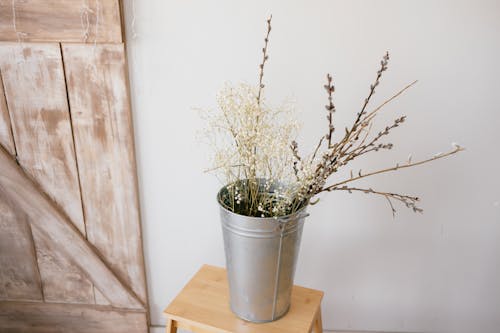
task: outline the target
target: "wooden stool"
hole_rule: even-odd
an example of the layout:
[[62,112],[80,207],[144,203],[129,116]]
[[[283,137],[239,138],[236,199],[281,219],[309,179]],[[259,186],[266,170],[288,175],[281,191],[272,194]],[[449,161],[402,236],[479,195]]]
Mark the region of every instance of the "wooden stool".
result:
[[226,273],[225,269],[208,265],[204,265],[188,283],[164,311],[167,321],[166,333],[176,333],[178,328],[185,329],[195,333],[285,333],[308,333],[313,332],[322,333],[321,304],[323,292],[294,285],[292,291],[290,311],[282,318],[274,322],[259,324],[245,321],[235,316],[229,308],[229,294]]

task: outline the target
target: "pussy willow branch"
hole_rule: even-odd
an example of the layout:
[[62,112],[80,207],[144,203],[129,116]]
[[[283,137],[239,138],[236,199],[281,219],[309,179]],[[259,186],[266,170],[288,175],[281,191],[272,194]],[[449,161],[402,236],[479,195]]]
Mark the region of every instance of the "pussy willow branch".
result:
[[389,54],[387,51],[386,53],[381,61],[381,67],[379,71],[377,72],[377,76],[375,82],[370,87],[370,92],[368,96],[365,100],[361,112],[359,112],[356,120],[354,124],[357,124],[361,118],[366,112],[366,108],[371,98],[375,92],[376,87],[378,86],[383,72],[387,70],[388,66],[387,68],[389,58]]
[[367,113],[366,109],[372,96],[375,94],[376,88],[379,85],[383,72],[387,70],[388,66],[389,57],[389,53],[387,51],[380,63],[381,66],[377,73],[376,79],[372,85],[370,85],[370,89],[369,94],[367,98],[365,98],[363,106],[361,110],[357,115],[357,117],[353,124],[352,129],[346,129],[346,134],[344,138],[343,143],[340,147],[340,153],[344,148],[345,144],[346,144],[350,141],[352,133],[356,131],[361,123],[361,118]]
[[[309,195],[313,196],[321,191],[327,178],[338,170],[344,163],[343,159],[358,139],[366,124],[361,122],[361,118],[366,114],[366,108],[378,85],[383,72],[387,70],[389,55],[387,52],[381,61],[381,66],[377,73],[376,79],[370,87],[370,91],[368,96],[365,100],[361,110],[358,114],[351,128],[346,128],[344,137],[337,144],[331,145],[331,138],[334,128],[332,123],[333,119],[332,114],[335,110],[333,103],[332,95],[334,91],[334,87],[332,83],[332,78],[328,73],[325,88],[327,90],[329,103],[326,107],[329,113],[327,117],[329,122],[329,126],[328,131],[325,137],[328,139],[328,152],[323,155],[322,159],[317,165],[315,171],[314,182],[307,191]],[[317,150],[321,146],[322,140],[320,140]],[[317,149],[314,155],[316,155]]]
[[[334,85],[332,83],[332,76],[329,74],[327,74],[327,84],[323,86],[327,92],[328,96],[328,103],[325,107],[328,112],[327,118],[328,122],[328,132],[326,136],[326,137],[328,141],[328,148],[332,148],[331,147],[332,136],[335,129],[333,125],[333,114],[335,111],[335,107],[333,103],[333,98],[332,96],[335,89]],[[320,147],[322,140],[321,138],[319,145]]]
[[321,146],[324,139],[324,136],[322,136],[319,141],[313,154],[311,160],[314,160]]
[[[267,21],[267,30],[266,35],[264,41],[265,41],[264,46],[262,50],[263,57],[262,62],[259,66],[259,81],[258,94],[256,98],[258,107],[260,108],[262,96],[262,91],[265,86],[263,82],[265,64],[269,57],[267,53],[270,31],[271,33],[271,24],[272,16],[271,14]],[[256,176],[257,162],[257,146],[254,146],[252,152],[252,159],[250,169],[250,174],[249,179],[255,180]],[[254,124],[254,135],[257,136],[258,129],[260,125],[260,117],[261,116],[257,115]],[[258,188],[255,189],[257,192]],[[254,190],[252,188],[251,192]]]
[[430,162],[436,160],[449,156],[464,150],[464,148],[457,146],[452,150],[443,154],[436,155],[430,158],[416,162],[412,162],[402,165],[396,164],[396,166],[379,170],[365,174],[361,174],[361,171],[357,177],[347,179],[324,188],[320,192],[328,191],[332,188],[334,188],[347,183],[378,174],[395,171],[401,169],[412,167]]
[[423,210],[417,206],[417,203],[420,199],[417,197],[395,193],[378,191],[374,190],[370,188],[368,189],[352,187],[343,186],[341,187],[332,188],[328,191],[337,191],[342,190],[351,193],[354,191],[362,192],[368,194],[374,194],[382,196],[386,198],[389,204],[392,211],[393,216],[395,216],[396,210],[392,204],[391,199],[399,201],[405,205],[406,207],[411,208],[415,212],[423,212]]
[[372,111],[367,114],[362,120],[361,122],[364,122],[372,120],[376,113],[380,110],[386,105],[392,101],[397,98],[407,90],[417,83],[419,81],[417,80],[416,80],[406,86],[395,94],[390,98],[386,100]]
[[[367,114],[360,122],[361,128],[360,133],[366,125],[369,127],[363,139],[356,148],[351,151],[348,157],[344,160],[344,164],[345,163],[352,160],[357,157],[372,151],[377,151],[380,149],[392,149],[393,145],[391,143],[385,144],[380,144],[374,147],[374,143],[379,140],[383,136],[389,134],[387,131],[387,127],[385,132],[381,132],[368,144],[364,147],[365,142],[370,131],[372,124],[371,122],[378,112],[385,106],[394,100],[418,82],[417,79],[400,90],[395,94],[388,99],[387,99],[373,110]],[[389,128],[389,130],[394,128],[397,122],[401,123],[405,120],[404,116],[395,120],[394,124]],[[353,139],[357,140],[357,135],[355,135]],[[350,149],[349,146],[346,150]],[[370,149],[366,149],[370,147]]]
[[264,47],[262,50],[263,55],[262,62],[259,66],[259,87],[257,99],[258,104],[260,105],[261,101],[261,97],[262,91],[265,86],[263,82],[264,70],[265,63],[266,63],[269,57],[268,56],[267,51],[269,39],[269,36],[271,31],[271,27],[272,15],[270,15],[270,16],[267,20],[267,31],[266,36],[264,40],[265,42]]
[[371,139],[372,140],[365,145],[365,139],[354,149],[349,153],[345,159],[343,159],[343,165],[347,164],[350,161],[362,155],[372,151],[377,151],[381,149],[392,149],[393,145],[391,143],[383,144],[374,144],[383,137],[389,135],[391,130],[395,128],[400,126],[405,120],[407,116],[402,116],[396,119],[395,119],[392,125],[386,126],[384,130],[379,132],[375,137]]
[[[337,171],[341,159],[354,144],[358,139],[363,127],[367,124],[362,122],[362,118],[366,113],[367,106],[371,98],[374,94],[377,86],[379,85],[383,72],[387,70],[388,66],[389,54],[387,51],[380,63],[381,66],[377,73],[374,83],[370,85],[370,90],[368,95],[365,99],[361,110],[358,114],[351,128],[350,129],[346,128],[344,136],[338,143],[333,146],[329,145],[329,153],[326,154],[322,162],[318,164],[317,169],[316,167],[317,178],[326,178]],[[328,85],[331,86],[330,76],[328,76]],[[334,89],[328,89],[329,94],[334,92]],[[328,139],[330,132],[330,127],[326,136]],[[326,163],[330,163],[330,167],[327,167]]]

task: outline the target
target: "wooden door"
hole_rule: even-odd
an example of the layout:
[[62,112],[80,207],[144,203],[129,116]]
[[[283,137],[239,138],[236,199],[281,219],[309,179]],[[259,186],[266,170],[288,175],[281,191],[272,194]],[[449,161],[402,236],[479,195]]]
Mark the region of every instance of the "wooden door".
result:
[[148,332],[147,296],[140,224],[135,157],[127,71],[120,5],[119,0],[0,0],[0,332]]

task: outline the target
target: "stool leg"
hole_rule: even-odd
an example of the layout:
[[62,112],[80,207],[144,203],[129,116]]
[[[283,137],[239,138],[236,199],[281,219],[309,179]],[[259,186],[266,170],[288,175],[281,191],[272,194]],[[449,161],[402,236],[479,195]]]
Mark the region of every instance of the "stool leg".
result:
[[321,306],[320,306],[316,315],[316,318],[314,324],[314,332],[317,333],[323,333],[322,321],[321,310]]
[[174,321],[168,318],[166,328],[166,333],[177,333],[177,328]]

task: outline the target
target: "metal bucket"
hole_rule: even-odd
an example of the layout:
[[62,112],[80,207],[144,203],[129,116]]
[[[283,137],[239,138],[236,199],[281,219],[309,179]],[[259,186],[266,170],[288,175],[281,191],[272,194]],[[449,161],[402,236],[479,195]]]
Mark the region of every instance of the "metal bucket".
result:
[[227,272],[230,294],[230,309],[239,317],[250,322],[270,322],[278,319],[286,314],[290,306],[290,299],[297,259],[299,251],[304,219],[308,216],[304,208],[293,214],[279,218],[268,217],[268,218],[251,217],[237,214],[228,210],[220,204],[220,209],[225,251]]

